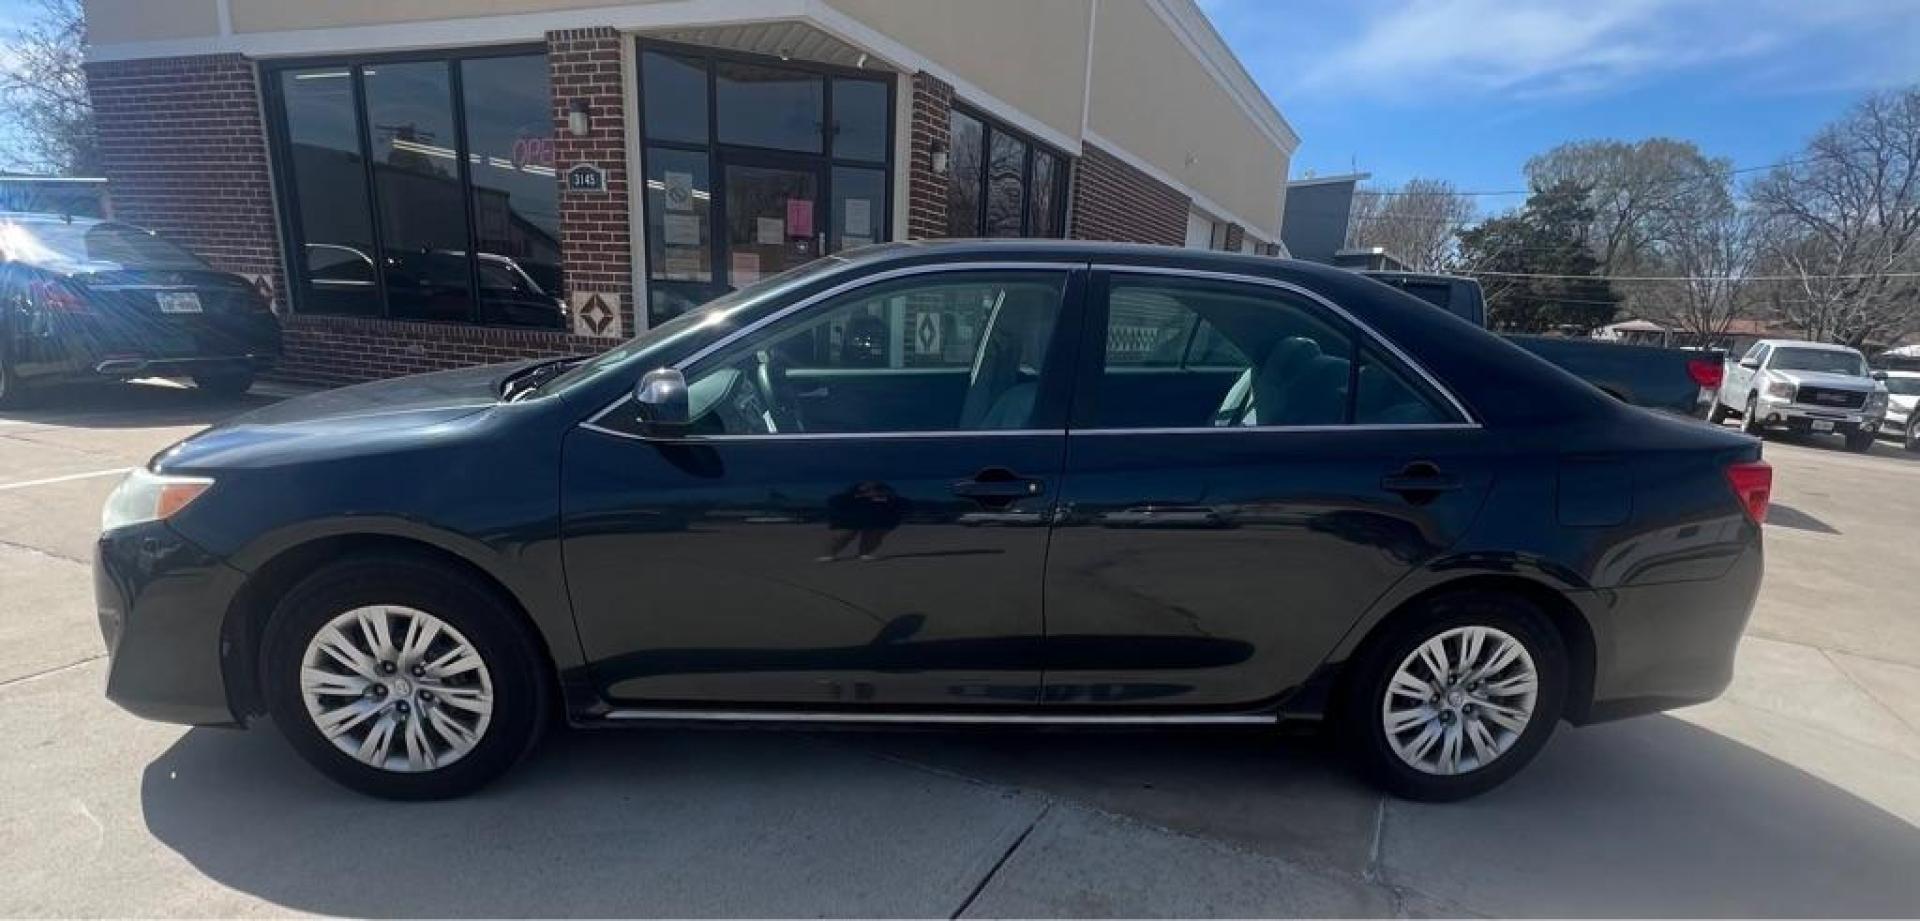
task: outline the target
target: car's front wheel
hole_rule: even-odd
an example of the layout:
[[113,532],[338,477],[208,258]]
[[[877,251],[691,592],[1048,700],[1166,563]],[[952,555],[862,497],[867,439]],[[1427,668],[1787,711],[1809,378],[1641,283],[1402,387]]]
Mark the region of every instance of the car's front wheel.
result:
[[1757,405],[1757,396],[1750,395],[1746,402],[1741,422],[1741,430],[1746,433],[1758,437],[1765,437],[1765,429]]
[[1917,408],[1909,414],[1904,435],[1904,448],[1910,452],[1920,453],[1920,407]]
[[[26,384],[17,373],[6,353],[4,343],[0,343],[0,408],[18,408],[28,405],[31,397]],[[0,334],[4,334],[4,330],[0,330]]]
[[1558,631],[1537,607],[1519,596],[1475,591],[1434,597],[1406,613],[1355,659],[1337,716],[1343,734],[1361,769],[1380,786],[1397,796],[1420,801],[1451,801],[1478,795],[1509,779],[1537,754],[1558,723],[1566,695],[1568,658]]
[[1846,448],[1851,452],[1862,453],[1869,451],[1877,439],[1875,432],[1865,431],[1859,431],[1847,435],[1845,439]]
[[513,609],[475,579],[429,560],[368,558],[334,564],[306,578],[282,599],[269,625],[262,655],[268,705],[276,724],[303,757],[334,780],[367,794],[394,799],[437,799],[467,794],[501,775],[523,757],[542,730],[547,709],[547,685],[535,643]]

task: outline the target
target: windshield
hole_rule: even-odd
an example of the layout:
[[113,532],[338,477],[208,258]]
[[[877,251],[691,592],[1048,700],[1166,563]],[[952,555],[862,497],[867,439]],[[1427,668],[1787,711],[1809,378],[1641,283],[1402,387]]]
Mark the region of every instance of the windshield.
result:
[[206,270],[208,265],[188,251],[140,228],[118,223],[81,221],[61,222],[36,220],[17,223],[0,224],[0,252],[11,260],[51,267],[181,270]]
[[1864,359],[1857,353],[1837,350],[1794,348],[1780,348],[1775,351],[1771,366],[1775,370],[1820,372],[1862,377],[1866,375]]
[[1920,396],[1920,377],[1890,377],[1884,383],[1891,394],[1907,396]]
[[543,391],[556,393],[595,378],[610,369],[619,366],[631,357],[680,339],[696,331],[724,322],[742,308],[782,294],[815,277],[847,265],[844,259],[828,256],[771,276],[710,301],[650,330],[571,369],[546,384]]

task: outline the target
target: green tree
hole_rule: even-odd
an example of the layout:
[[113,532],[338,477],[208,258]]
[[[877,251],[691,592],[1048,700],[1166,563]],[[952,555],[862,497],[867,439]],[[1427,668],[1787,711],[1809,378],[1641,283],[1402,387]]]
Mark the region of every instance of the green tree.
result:
[[1465,273],[1479,278],[1487,295],[1489,325],[1502,330],[1528,332],[1566,330],[1584,333],[1612,321],[1621,299],[1603,273],[1587,236],[1595,218],[1588,187],[1569,179],[1534,187],[1521,211],[1490,220],[1460,233],[1461,262]]

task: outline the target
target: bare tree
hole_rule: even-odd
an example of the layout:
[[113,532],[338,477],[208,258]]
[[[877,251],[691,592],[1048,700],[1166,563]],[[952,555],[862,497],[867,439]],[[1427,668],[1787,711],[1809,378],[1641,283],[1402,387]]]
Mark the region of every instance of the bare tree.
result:
[[1700,178],[1729,172],[1730,163],[1705,157],[1694,143],[1661,137],[1636,141],[1596,140],[1566,143],[1529,160],[1525,170],[1533,187],[1545,187],[1568,180],[1588,188],[1594,216],[1588,230],[1588,241],[1605,275],[1640,274],[1658,245],[1675,230],[1675,224],[1694,224],[1705,214],[1717,214],[1731,202],[1731,183],[1702,183]]
[[1755,222],[1753,214],[1729,203],[1723,208],[1699,214],[1684,213],[1673,222],[1659,251],[1659,264],[1683,280],[1660,283],[1660,290],[1652,293],[1667,305],[1666,319],[1696,344],[1703,347],[1725,339],[1734,321],[1752,311],[1754,292],[1746,282],[1752,273],[1757,247]]
[[1821,130],[1798,159],[1777,168],[1750,188],[1749,197],[1766,221],[1766,256],[1770,267],[1793,278],[1787,290],[1773,295],[1783,315],[1811,338],[1860,346],[1870,342],[1892,342],[1920,327],[1920,286],[1912,274],[1920,270],[1920,86],[1869,95],[1837,122]]
[[1471,197],[1459,194],[1451,183],[1443,180],[1413,178],[1398,190],[1357,190],[1347,244],[1351,246],[1380,246],[1418,271],[1442,271],[1454,263],[1457,242],[1456,233],[1474,218],[1476,209]]
[[0,100],[20,137],[9,142],[0,155],[36,172],[72,175],[94,175],[99,169],[92,109],[83,68],[87,38],[82,0],[39,0],[28,23],[13,33],[4,44],[6,67],[0,70]]

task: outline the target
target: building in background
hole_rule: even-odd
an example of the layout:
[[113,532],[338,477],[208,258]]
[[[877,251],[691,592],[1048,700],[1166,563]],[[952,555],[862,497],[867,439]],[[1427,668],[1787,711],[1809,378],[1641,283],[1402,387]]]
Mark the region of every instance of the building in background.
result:
[[498,0],[482,5],[446,0],[85,0],[92,48],[88,71],[117,216],[164,232],[225,268],[271,283],[286,317],[286,377],[326,384],[486,361],[597,350],[719,294],[830,252],[880,241],[966,236],[1074,237],[1279,253],[1285,175],[1298,138],[1190,0],[764,0]]
[[1284,201],[1283,242],[1288,253],[1294,258],[1335,265],[1337,255],[1348,247],[1358,183],[1371,177],[1367,172],[1333,176],[1304,178],[1287,182]]

